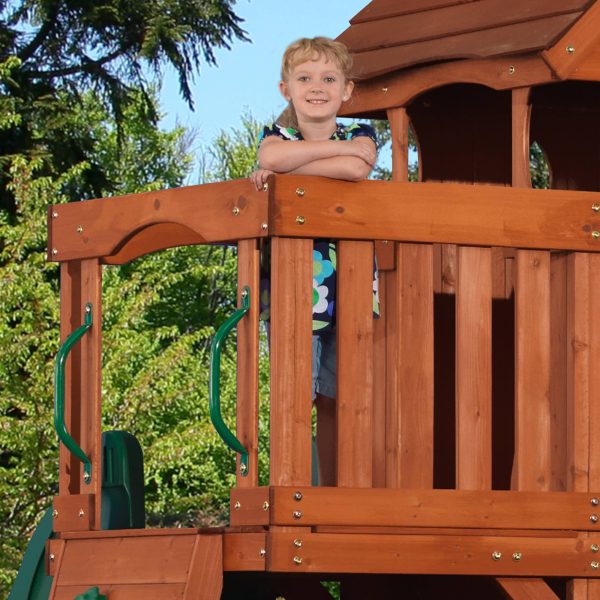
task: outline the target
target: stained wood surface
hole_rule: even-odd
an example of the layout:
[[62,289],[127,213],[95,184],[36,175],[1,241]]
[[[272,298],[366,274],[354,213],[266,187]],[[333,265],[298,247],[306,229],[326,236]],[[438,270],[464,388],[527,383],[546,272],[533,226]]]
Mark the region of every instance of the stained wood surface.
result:
[[[403,241],[460,243],[470,245],[488,245],[531,248],[600,250],[600,241],[591,236],[591,229],[600,228],[600,219],[590,208],[599,198],[597,193],[554,190],[507,189],[501,186],[367,181],[358,184],[313,177],[283,176],[277,179],[277,192],[272,204],[271,232],[274,236],[331,237],[351,239],[382,239]],[[304,196],[300,199],[295,192],[298,187],[304,188]],[[305,217],[301,225],[295,219],[299,214]]]
[[512,90],[512,187],[531,188],[530,161],[529,156],[530,138],[529,134],[530,130],[531,106],[529,101],[530,93],[530,88],[521,88]]
[[[325,525],[453,527],[523,529],[572,529],[582,531],[597,531],[600,527],[589,520],[592,493],[484,491],[468,490],[425,490],[298,487],[285,488],[276,486],[270,489],[272,493],[270,511],[271,524],[304,526]],[[300,492],[303,497],[299,500],[295,499],[295,492]],[[302,514],[298,517],[292,514],[298,511]]]
[[492,288],[491,249],[458,247],[458,275],[456,303],[456,486],[461,489],[491,489],[492,477],[492,312],[491,308]]
[[270,521],[269,516],[270,494],[269,488],[261,486],[254,488],[243,488],[241,487],[233,488],[230,493],[230,524],[233,526],[248,525],[268,525]]
[[272,237],[271,266],[271,407],[270,483],[278,485],[305,485],[311,482],[311,430],[312,386],[311,382],[312,282],[313,269],[312,256],[313,247],[312,240],[301,240]]
[[373,0],[366,5],[361,11],[350,20],[351,24],[366,22],[372,20],[383,19],[413,12],[426,11],[446,6],[457,5],[471,0],[406,0],[400,4],[394,0]]
[[358,82],[354,93],[349,101],[343,104],[340,114],[344,116],[370,116],[382,118],[381,111],[394,109],[394,107],[407,105],[424,92],[444,85],[458,83],[471,83],[483,85],[497,90],[510,89],[524,86],[551,82],[554,77],[546,62],[535,53],[495,58],[459,60],[421,67],[417,70],[392,72],[373,79]]
[[236,435],[249,454],[249,472],[243,476],[240,472],[240,457],[237,458],[237,467],[236,482],[238,487],[250,487],[258,485],[258,415],[259,409],[258,386],[259,304],[260,286],[260,258],[257,240],[241,240],[238,244],[238,306],[241,306],[241,294],[246,286],[250,291],[250,310],[237,325],[237,406]]
[[367,242],[339,241],[338,245],[337,280],[337,416],[338,425],[337,458],[337,486],[372,487],[373,399],[373,243]]
[[600,45],[596,45],[595,47],[591,48],[582,61],[569,74],[569,79],[575,79],[591,81],[600,81]]
[[49,259],[59,261],[116,255],[113,262],[123,262],[141,254],[178,244],[180,239],[183,244],[203,242],[207,243],[260,237],[267,234],[261,225],[267,221],[267,200],[263,192],[257,192],[248,179],[209,184],[59,205],[49,207]]
[[383,272],[379,271],[379,291],[381,311],[380,317],[373,320],[373,429],[372,452],[372,465],[373,487],[386,487],[386,405],[387,371],[386,348],[387,338],[386,334],[388,313],[387,308],[387,285],[390,278],[394,275],[393,271]]
[[222,536],[196,536],[192,555],[187,576],[187,580],[182,600],[220,600],[223,586],[223,541]]
[[549,588],[545,581],[538,579],[520,579],[498,578],[497,582],[511,600],[558,600],[558,596]]
[[[185,584],[139,584],[137,585],[104,585],[98,586],[100,593],[113,600],[182,600]],[[92,586],[83,585],[76,586],[61,586],[57,591],[55,595],[51,595],[49,600],[73,600],[77,595],[87,593]]]
[[[541,576],[566,576],[597,577],[599,573],[590,566],[589,551],[583,547],[579,539],[559,538],[546,538],[542,540],[530,537],[514,538],[465,536],[441,537],[433,535],[399,536],[356,534],[312,534],[302,535],[302,548],[294,546],[294,533],[270,534],[272,553],[269,569],[276,572],[391,573],[484,575]],[[511,557],[516,551],[521,554],[521,560],[515,560]],[[498,561],[492,558],[493,552],[501,553]]]
[[225,571],[233,571],[237,572],[250,571],[264,571],[266,563],[266,556],[265,552],[267,547],[266,538],[266,532],[260,533],[229,533],[223,536],[223,567]]

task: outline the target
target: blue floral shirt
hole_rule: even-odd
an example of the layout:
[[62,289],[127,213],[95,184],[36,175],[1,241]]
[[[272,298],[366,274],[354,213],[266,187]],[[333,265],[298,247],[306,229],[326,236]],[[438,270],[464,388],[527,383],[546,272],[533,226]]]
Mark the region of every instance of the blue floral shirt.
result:
[[[329,331],[335,326],[336,268],[337,255],[335,242],[327,239],[315,239],[313,250],[313,299],[312,303],[313,325],[313,333],[317,334]],[[260,303],[261,319],[268,320],[270,316],[270,280],[269,276],[270,254],[270,247],[266,246],[261,257],[262,267]],[[350,140],[355,137],[366,136],[376,142],[374,129],[370,125],[357,123],[346,126],[339,124],[330,139],[335,140]],[[288,141],[300,141],[304,139],[298,130],[291,128],[287,128],[275,123],[270,126],[265,126],[259,138],[259,145],[265,137],[276,136]],[[374,266],[373,291],[373,309],[375,317],[379,315],[378,274]]]

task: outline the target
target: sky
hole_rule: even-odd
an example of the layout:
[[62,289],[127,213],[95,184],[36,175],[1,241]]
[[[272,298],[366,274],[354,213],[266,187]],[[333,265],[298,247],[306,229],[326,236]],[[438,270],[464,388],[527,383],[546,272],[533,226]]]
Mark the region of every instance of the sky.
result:
[[231,50],[219,49],[215,52],[217,67],[210,67],[204,64],[192,87],[195,109],[192,113],[179,94],[178,82],[172,72],[168,72],[163,81],[161,96],[161,106],[165,116],[162,122],[163,129],[171,129],[177,123],[196,131],[195,147],[207,146],[221,130],[227,131],[240,125],[240,116],[247,111],[260,122],[266,122],[274,115],[278,115],[286,104],[278,92],[279,72],[282,54],[289,43],[301,37],[311,37],[322,35],[335,38],[349,26],[349,20],[368,4],[368,0],[237,0],[233,11],[245,21],[241,25],[252,42],[234,41]]

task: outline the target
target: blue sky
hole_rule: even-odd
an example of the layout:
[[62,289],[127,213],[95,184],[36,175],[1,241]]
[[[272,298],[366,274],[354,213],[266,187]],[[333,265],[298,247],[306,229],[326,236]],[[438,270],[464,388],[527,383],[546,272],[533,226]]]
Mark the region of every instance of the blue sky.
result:
[[239,125],[242,112],[248,111],[261,122],[280,112],[286,106],[278,91],[280,61],[284,50],[290,42],[300,37],[313,37],[317,35],[336,37],[349,26],[349,20],[368,4],[368,0],[238,0],[234,9],[237,15],[244,19],[242,26],[252,42],[234,42],[231,50],[217,50],[216,55],[218,65],[214,67],[203,66],[201,73],[196,76],[192,90],[195,103],[195,111],[191,112],[179,95],[178,84],[172,73],[167,73],[164,79],[161,94],[161,105],[164,113],[163,126],[170,129],[176,122],[196,131],[196,146],[208,146],[211,140],[222,130],[227,131]]

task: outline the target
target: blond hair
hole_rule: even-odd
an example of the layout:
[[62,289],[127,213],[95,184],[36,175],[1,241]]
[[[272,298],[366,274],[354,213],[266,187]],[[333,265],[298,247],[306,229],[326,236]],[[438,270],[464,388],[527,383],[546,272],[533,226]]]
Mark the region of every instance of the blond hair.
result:
[[[353,80],[352,69],[353,63],[352,58],[346,46],[342,43],[326,37],[320,36],[312,38],[302,38],[290,44],[286,49],[282,58],[281,71],[281,80],[287,82],[294,68],[298,65],[311,60],[317,60],[323,56],[328,61],[334,62],[338,66],[347,82]],[[298,128],[297,117],[293,106],[290,101],[287,107],[275,121],[280,125],[286,127]]]

